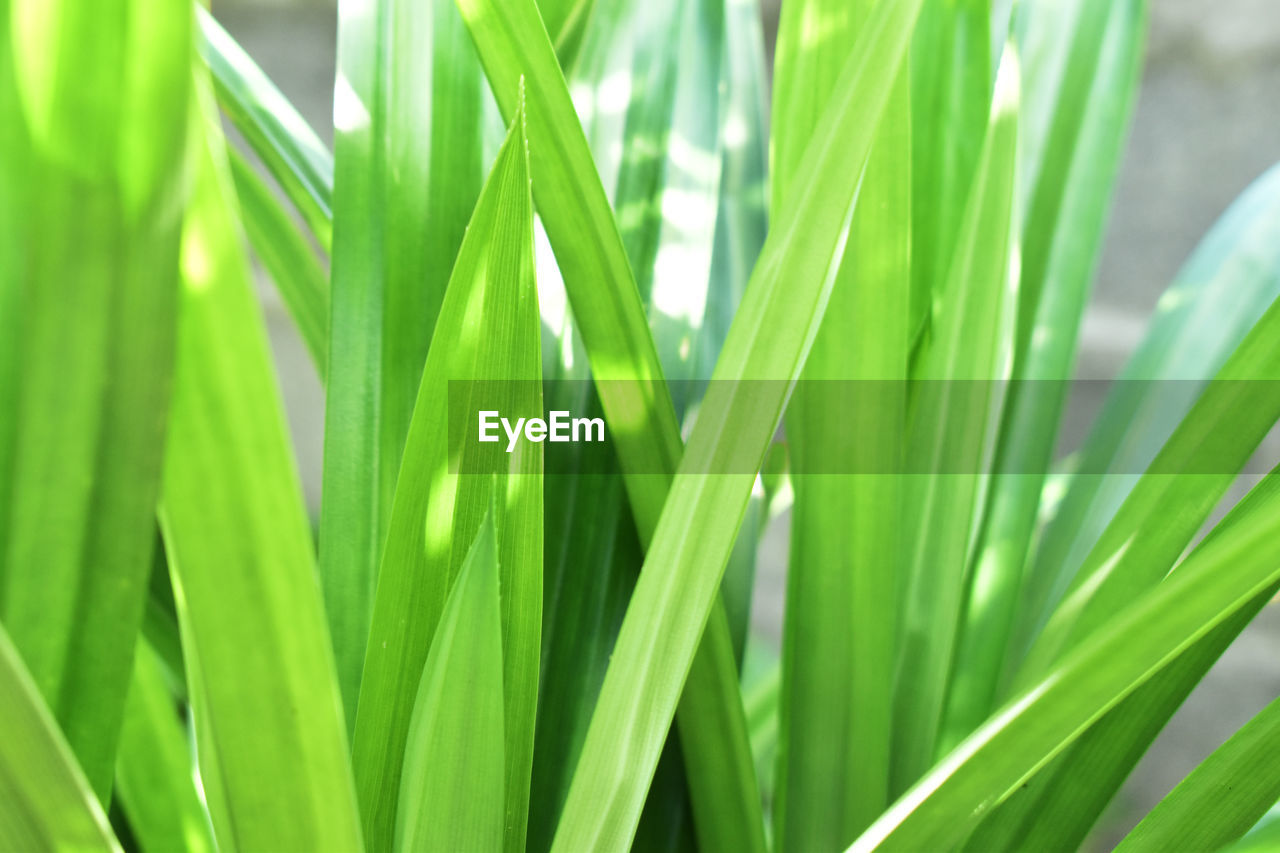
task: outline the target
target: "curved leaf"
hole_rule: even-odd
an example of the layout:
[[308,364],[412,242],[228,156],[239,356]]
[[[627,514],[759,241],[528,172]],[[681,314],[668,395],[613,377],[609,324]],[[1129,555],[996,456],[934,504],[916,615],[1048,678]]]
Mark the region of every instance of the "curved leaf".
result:
[[333,157],[315,132],[292,104],[207,10],[197,6],[200,49],[212,75],[219,100],[228,117],[275,178],[323,248],[329,250],[332,236]]

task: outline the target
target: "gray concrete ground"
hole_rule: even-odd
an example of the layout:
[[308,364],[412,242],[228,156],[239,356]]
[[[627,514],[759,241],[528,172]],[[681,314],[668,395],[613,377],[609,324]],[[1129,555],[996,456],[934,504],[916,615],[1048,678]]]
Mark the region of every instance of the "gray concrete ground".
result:
[[[1247,184],[1280,158],[1280,7],[1270,0],[1151,0],[1150,34],[1145,75],[1129,148],[1123,165],[1094,298],[1086,319],[1077,375],[1089,378],[1111,378],[1135,345],[1158,298],[1203,233]],[[1202,758],[1280,691],[1280,610],[1273,606],[1246,631],[1170,724],[1124,788],[1093,845],[1104,850]],[[335,33],[333,10],[325,5],[221,4],[217,15],[327,139],[331,137],[330,111]],[[308,500],[313,508],[318,505],[323,395],[277,296],[265,285],[262,292]],[[768,536],[762,554],[755,618],[756,631],[777,641],[781,627],[786,556],[785,528],[781,524]],[[1272,443],[1270,460],[1280,458]]]

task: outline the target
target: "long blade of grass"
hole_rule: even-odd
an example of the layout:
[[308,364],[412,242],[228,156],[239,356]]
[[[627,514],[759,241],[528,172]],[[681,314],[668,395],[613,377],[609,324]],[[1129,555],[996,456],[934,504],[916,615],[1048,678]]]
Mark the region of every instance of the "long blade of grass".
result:
[[207,10],[197,7],[200,52],[211,72],[220,104],[228,117],[279,184],[323,248],[327,251],[331,245],[334,166],[333,157],[319,137],[292,104]]
[[98,3],[23,0],[6,5],[3,52],[12,69],[13,97],[0,120],[12,145],[3,152],[5,223],[22,218],[20,241],[3,260],[8,359],[4,372],[5,465],[0,513],[0,616],[100,799],[109,802],[117,741],[154,544],[154,515],[173,362],[178,250],[191,43],[191,8],[178,0],[120,0]]
[[[730,459],[761,463],[821,318],[830,290],[828,271],[839,248],[874,135],[920,6],[913,2],[879,5],[841,76],[840,97],[816,134],[777,229],[771,233],[713,376],[713,388],[698,417],[683,464],[691,470],[678,472],[657,528],[608,669],[553,849],[619,849],[629,845],[650,779],[755,481],[754,475],[707,476],[699,472]],[[777,380],[764,383],[736,381],[747,378]]]
[[329,290],[328,277],[311,246],[280,203],[242,155],[231,149],[229,158],[243,224],[254,253],[273,280],[323,381],[327,367],[329,308]]
[[1280,580],[1280,520],[1275,489],[1270,489],[1264,506],[1246,520],[1206,540],[1167,580],[1134,601],[1089,640],[1066,655],[1043,680],[1005,705],[909,791],[849,849],[856,851],[879,849],[946,849],[962,841],[978,821],[1095,721],[1180,654]]
[[[898,795],[934,764],[970,558],[974,514],[980,512],[987,479],[983,472],[1002,401],[998,381],[1008,375],[1017,284],[1015,257],[1017,243],[1016,164],[1019,97],[1017,56],[1011,45],[1002,62],[986,140],[945,287],[940,293],[929,339],[920,355],[913,375],[924,382],[912,403],[906,447],[907,459],[928,473],[906,479],[904,529],[915,533],[903,541],[904,594],[894,701],[895,712],[890,792]],[[954,460],[965,460],[959,473],[947,469]]]
[[0,627],[0,727],[6,733],[0,740],[0,847],[9,850],[35,851],[84,850],[116,851],[120,849],[109,827],[107,819],[38,690],[3,627]]
[[1280,303],[1276,301],[1261,318],[1199,398],[1124,503],[1072,581],[1067,594],[1028,653],[1019,674],[1022,686],[1039,677],[1055,658],[1100,627],[1138,593],[1161,580],[1197,532],[1244,465],[1280,417],[1280,395],[1268,386],[1280,377]]
[[337,680],[317,581],[311,537],[260,316],[236,222],[233,191],[210,92],[202,93],[204,143],[183,246],[184,280],[177,369],[160,513],[182,636],[203,784],[220,849],[362,849],[361,839]]
[[140,642],[135,656],[133,678],[126,706],[116,770],[116,792],[132,833],[143,853],[161,853],[178,850],[194,853],[212,853],[215,849],[208,818],[201,803],[192,772],[192,757],[186,731],[163,662],[149,644]]
[[1073,576],[1140,478],[1134,472],[1146,469],[1193,405],[1200,389],[1196,380],[1208,380],[1219,372],[1260,315],[1280,294],[1280,167],[1273,167],[1238,199],[1204,239],[1161,300],[1147,334],[1119,378],[1116,391],[1109,396],[1079,454],[1082,469],[1112,474],[1080,474],[1073,477],[1054,517],[1049,522],[1027,574],[1005,674],[1007,678],[1064,593]]
[[343,0],[339,10],[338,71],[335,92],[335,189],[322,506],[319,543],[321,573],[348,723],[353,725],[383,541],[388,529],[397,474],[426,355],[449,276],[482,179],[482,77],[474,51],[452,5],[444,0],[422,3],[409,0]]
[[[656,526],[682,448],[677,420],[624,245],[554,54],[531,0],[498,5],[490,0],[458,0],[478,48],[492,88],[504,112],[510,115],[516,82],[523,75],[528,81],[530,145],[535,181],[534,194],[560,268],[624,473],[624,482],[642,546],[647,543]],[[733,648],[726,617],[710,620],[709,644],[690,681],[689,711],[681,714],[685,742],[702,753],[689,773],[703,834],[726,838],[729,846],[764,843],[754,784],[722,785],[725,767],[749,772],[750,758],[736,674],[721,650]]]
[[1115,849],[1120,853],[1182,849],[1217,850],[1241,838],[1272,806],[1280,796],[1280,762],[1275,761],[1280,747],[1280,699],[1267,706],[1201,763],[1135,827]]
[[[458,0],[458,5],[476,43],[491,87],[505,116],[513,116],[518,79],[526,79],[531,163],[535,178],[534,196],[558,263],[624,470],[637,473],[674,470],[680,457],[679,430],[628,257],[555,56],[532,0],[517,0],[499,5],[491,0]],[[653,530],[662,507],[660,478],[641,479],[628,477],[628,493],[639,530]]]
[[1024,565],[1036,523],[1044,474],[1048,470],[1075,360],[1077,339],[1106,222],[1106,212],[1137,88],[1145,24],[1144,1],[1084,0],[1065,4],[1032,3],[1021,6],[1018,40],[1023,61],[1026,111],[1020,121],[1023,138],[1020,189],[1025,205],[1019,299],[1019,321],[1012,376],[1001,427],[990,497],[970,580],[965,618],[949,696],[945,740],[953,744],[978,725],[992,709],[1018,604]]
[[[427,360],[399,481],[380,577],[360,697],[353,754],[366,836],[372,850],[390,849],[396,820],[406,741],[424,663],[446,602],[493,494],[498,502],[498,564],[501,568],[506,758],[505,850],[524,848],[536,704],[542,592],[541,446],[522,443],[514,454],[500,453],[503,473],[495,479],[464,473],[475,444],[466,444],[451,461],[449,410],[474,411],[475,394],[487,387],[485,408],[496,408],[505,417],[541,417],[539,318],[533,267],[533,219],[523,109],[519,109],[474,213],[458,255],[438,322],[439,332]],[[464,396],[450,401],[450,383],[462,383]],[[504,383],[493,392],[490,383]]]
[[912,238],[910,331],[917,338],[927,331],[936,296],[946,283],[988,127],[993,84],[1005,38],[993,31],[992,0],[926,0],[911,47]]
[[[1234,638],[1272,596],[1265,593],[1102,719],[1063,755],[991,815],[969,841],[969,849],[981,851],[1047,843],[1078,844],[1160,730]],[[1209,368],[1219,369],[1226,355],[1220,351],[1244,333],[1238,325],[1255,316],[1258,304],[1275,298],[1275,283],[1280,281],[1280,262],[1267,235],[1275,229],[1275,180],[1265,177],[1246,193],[1211,234],[1165,298],[1161,314],[1126,374],[1184,377],[1202,366],[1184,357],[1183,340],[1205,340]],[[1110,458],[1120,459],[1117,467],[1149,462],[1156,449],[1146,449],[1156,440],[1163,440],[1186,410],[1195,383],[1153,382],[1112,396],[1084,452],[1096,454],[1093,464],[1105,465]],[[1067,518],[1096,498],[1124,497],[1134,477],[1077,475],[1067,497]],[[1249,510],[1263,488],[1259,487],[1228,516],[1228,521]],[[1051,525],[1050,536],[1062,532],[1057,517]],[[1134,428],[1122,429],[1124,417],[1133,417]],[[1179,305],[1185,304],[1194,314],[1184,314]]]
[[[801,851],[846,847],[887,806],[895,651],[896,576],[901,482],[896,476],[796,476],[787,587],[779,740],[780,753],[774,819],[780,850]],[[791,452],[801,470],[857,470],[857,460],[901,458],[906,415],[905,381],[908,372],[911,244],[910,77],[905,65],[895,83],[869,160],[827,311],[788,411],[787,435]],[[824,1],[784,5],[775,66],[773,125],[773,204],[775,216],[831,96],[837,74],[876,2]],[[874,394],[845,393],[829,380],[877,380],[854,386]]]
[[[1162,728],[1241,631],[1275,595],[1278,586],[1272,585],[1220,624],[1097,721],[1082,736],[988,816],[968,839],[964,849],[977,853],[999,850],[1037,849],[1058,844],[1068,849],[1084,843],[1088,832]],[[1280,480],[1269,478],[1252,491],[1212,530],[1211,538],[1269,508]]]
[[396,828],[397,850],[496,850],[502,848],[505,816],[504,790],[503,639],[496,536],[492,508],[485,516],[446,601],[425,663],[409,729]]

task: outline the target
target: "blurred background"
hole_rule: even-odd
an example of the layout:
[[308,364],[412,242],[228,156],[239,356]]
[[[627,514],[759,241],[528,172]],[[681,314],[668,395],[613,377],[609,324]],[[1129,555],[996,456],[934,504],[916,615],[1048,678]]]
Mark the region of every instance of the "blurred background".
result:
[[[1280,15],[1275,0],[1152,0],[1144,76],[1090,308],[1086,315],[1076,373],[1081,379],[1113,378],[1138,342],[1158,299],[1193,248],[1231,201],[1255,178],[1280,159]],[[1106,850],[1204,757],[1280,692],[1280,606],[1273,605],[1255,620],[1178,713],[1134,773],[1100,825],[1092,846]],[[332,96],[336,35],[335,7],[324,0],[217,0],[214,14],[282,89],[327,142],[332,143]],[[308,502],[313,514],[319,507],[324,394],[282,303],[268,282],[259,285]],[[753,627],[766,646],[780,641],[787,545],[785,517],[770,530],[760,555]],[[1253,467],[1263,471],[1280,460],[1280,437],[1271,436]],[[767,43],[776,30],[778,0],[762,0]],[[1236,501],[1251,481],[1234,490],[1227,500]],[[1072,404],[1084,409],[1092,404],[1087,398]]]

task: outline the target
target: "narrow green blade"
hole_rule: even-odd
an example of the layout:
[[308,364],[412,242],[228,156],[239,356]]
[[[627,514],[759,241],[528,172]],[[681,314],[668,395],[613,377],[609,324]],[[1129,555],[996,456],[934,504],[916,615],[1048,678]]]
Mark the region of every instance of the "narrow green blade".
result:
[[[458,0],[458,5],[480,53],[490,85],[505,116],[513,116],[519,78],[526,80],[531,163],[535,180],[534,197],[557,260],[625,473],[649,473],[675,470],[681,451],[679,429],[628,257],[567,88],[533,0],[498,3],[493,0]],[[664,484],[661,477],[630,477],[626,485],[639,530],[652,530],[661,511]]]
[[[796,476],[787,584],[779,742],[780,757],[773,822],[780,849],[790,852],[846,847],[887,807],[895,652],[896,578],[902,481],[897,477],[819,474]],[[896,81],[862,181],[858,202],[827,310],[787,414],[787,436],[793,460],[805,472],[858,470],[860,461],[902,458],[909,348],[911,199],[910,80],[905,64]],[[876,1],[819,0],[784,5],[775,68],[773,123],[773,204],[775,216],[831,96],[837,75]],[[824,21],[822,40],[811,38],[813,20]],[[849,387],[839,380],[873,380]]]
[[[782,415],[784,403],[819,324],[830,287],[828,277],[891,84],[904,53],[920,2],[879,5],[835,88],[842,95],[817,132],[779,225],[770,235],[713,377],[717,380],[697,419],[682,465],[663,510],[607,672],[553,848],[564,851],[622,849],[630,843],[655,764],[712,605],[755,480],[754,474],[705,475],[730,460],[759,466]],[[737,381],[750,378],[776,380],[762,383]],[[647,697],[643,704],[634,703],[635,694]]]
[[230,162],[243,225],[255,254],[273,280],[323,381],[327,366],[329,307],[329,288],[328,277],[311,246],[280,203],[242,155],[231,149]]
[[130,831],[144,853],[161,853],[180,850],[196,853],[211,853],[215,848],[208,819],[195,786],[189,742],[163,663],[149,644],[141,642],[135,655],[133,678],[126,706],[116,770],[116,794],[127,818]]
[[260,315],[235,217],[234,195],[210,92],[203,95],[203,145],[183,245],[184,281],[178,359],[160,513],[179,618],[203,784],[220,849],[362,849],[336,674],[316,578],[312,541]]
[[1018,329],[1011,384],[1001,427],[991,493],[969,584],[968,601],[950,695],[946,740],[953,744],[978,725],[993,708],[1037,516],[1044,473],[1048,471],[1074,365],[1078,335],[1107,218],[1106,213],[1137,88],[1145,26],[1144,0],[1079,0],[1065,4],[1031,3],[1020,6],[1019,41],[1024,70],[1020,193],[1025,200]]
[[1109,396],[1079,454],[1081,467],[1095,473],[1074,475],[1056,513],[1046,527],[1026,579],[1006,673],[1016,665],[1064,593],[1073,576],[1138,481],[1137,471],[1145,470],[1195,403],[1200,382],[1216,375],[1265,310],[1280,294],[1280,167],[1275,166],[1243,193],[1203,240],[1161,300],[1145,337],[1121,375],[1116,391]]
[[117,851],[121,849],[112,834],[103,809],[96,800],[31,677],[23,665],[5,630],[0,626],[0,727],[5,732],[0,741],[0,846],[6,850],[39,851]]
[[992,85],[1006,37],[993,31],[992,0],[925,0],[911,48],[912,237],[910,331],[916,338],[927,332],[931,317],[936,315],[933,304],[948,277],[986,135],[992,99]]
[[[1277,585],[1270,586],[1212,630],[1096,722],[1083,735],[989,815],[968,839],[964,849],[976,853],[998,850],[1036,849],[1056,845],[1070,848],[1085,843],[1086,836],[1131,771],[1171,717],[1241,631],[1277,593]],[[1269,510],[1280,481],[1269,477],[1230,511],[1209,536],[1218,536],[1238,523]]]
[[382,547],[388,528],[397,475],[424,364],[448,278],[481,183],[482,76],[457,10],[446,0],[342,0],[339,9],[338,70],[335,88],[335,146],[334,223],[324,444],[323,495],[319,538],[320,568],[348,724],[353,725]]
[[485,516],[445,604],[426,659],[409,726],[396,827],[396,849],[434,851],[497,850],[503,846],[505,808],[504,797],[503,641],[496,535],[492,508]]
[[[479,50],[492,88],[505,113],[510,114],[517,79],[528,80],[529,129],[535,198],[559,266],[625,477],[624,482],[641,544],[647,544],[657,523],[682,448],[676,416],[626,250],[555,57],[532,0],[496,4],[491,0],[458,0]],[[751,766],[736,674],[721,650],[733,650],[724,615],[710,621],[710,645],[691,680],[690,712],[680,714],[684,740],[703,754],[689,772],[695,803],[704,815],[700,832],[713,837],[723,828],[731,839],[746,838],[754,845],[764,840],[753,786],[734,771],[735,786],[722,785],[725,767],[747,772]]]
[[[542,445],[521,443],[513,454],[497,453],[505,467],[495,479],[464,471],[479,445],[469,442],[451,450],[449,411],[474,412],[481,391],[486,404],[509,419],[542,417],[539,315],[533,265],[533,220],[523,109],[518,112],[480,198],[458,255],[437,326],[439,331],[427,360],[407,444],[380,574],[352,750],[368,846],[377,851],[391,848],[408,732],[424,664],[447,600],[492,497],[498,505],[498,564],[501,568],[506,758],[505,850],[524,848],[536,705],[542,595]],[[463,396],[452,397],[451,383]]]
[[1216,850],[1239,839],[1267,812],[1280,796],[1280,699],[1272,702],[1206,759],[1167,796],[1147,816],[1115,849],[1121,853],[1183,849]]
[[[1280,491],[1270,485],[1258,511],[1205,541],[1167,580],[1131,603],[1094,636],[1063,658],[1040,682],[1005,705],[890,808],[851,848],[854,852],[881,849],[946,849],[962,841],[979,821],[1094,722],[1180,654],[1280,580]],[[1280,478],[1274,471],[1267,480]]]
[[1053,660],[1106,623],[1111,616],[1142,591],[1160,581],[1182,553],[1250,457],[1280,417],[1280,395],[1269,385],[1280,378],[1280,299],[1259,320],[1214,379],[1207,386],[1114,517],[1078,571],[1065,596],[1032,647],[1019,672],[1020,686],[1039,678]]
[[332,204],[334,169],[333,157],[315,132],[296,109],[248,55],[205,9],[197,8],[201,52],[211,72],[220,104],[233,124],[277,181],[323,248],[329,250],[332,238]]
[[915,532],[901,543],[905,576],[895,700],[891,794],[898,795],[932,766],[941,745],[938,740],[961,614],[975,514],[980,513],[987,481],[986,466],[1002,400],[998,381],[1008,376],[1017,290],[1016,267],[1011,261],[1017,245],[1016,164],[1019,98],[1017,53],[1011,45],[1002,61],[986,140],[945,287],[939,294],[931,332],[912,374],[923,382],[912,401],[905,457],[927,474],[906,477],[904,530]]
[[154,517],[172,372],[191,41],[191,6],[181,0],[117,0],[87,4],[65,0],[17,0],[4,6],[1,54],[14,73],[1,122],[5,127],[3,223],[23,220],[18,244],[3,256],[5,357],[0,400],[5,401],[0,499],[0,616],[101,801],[109,802],[116,747],[154,546]]

